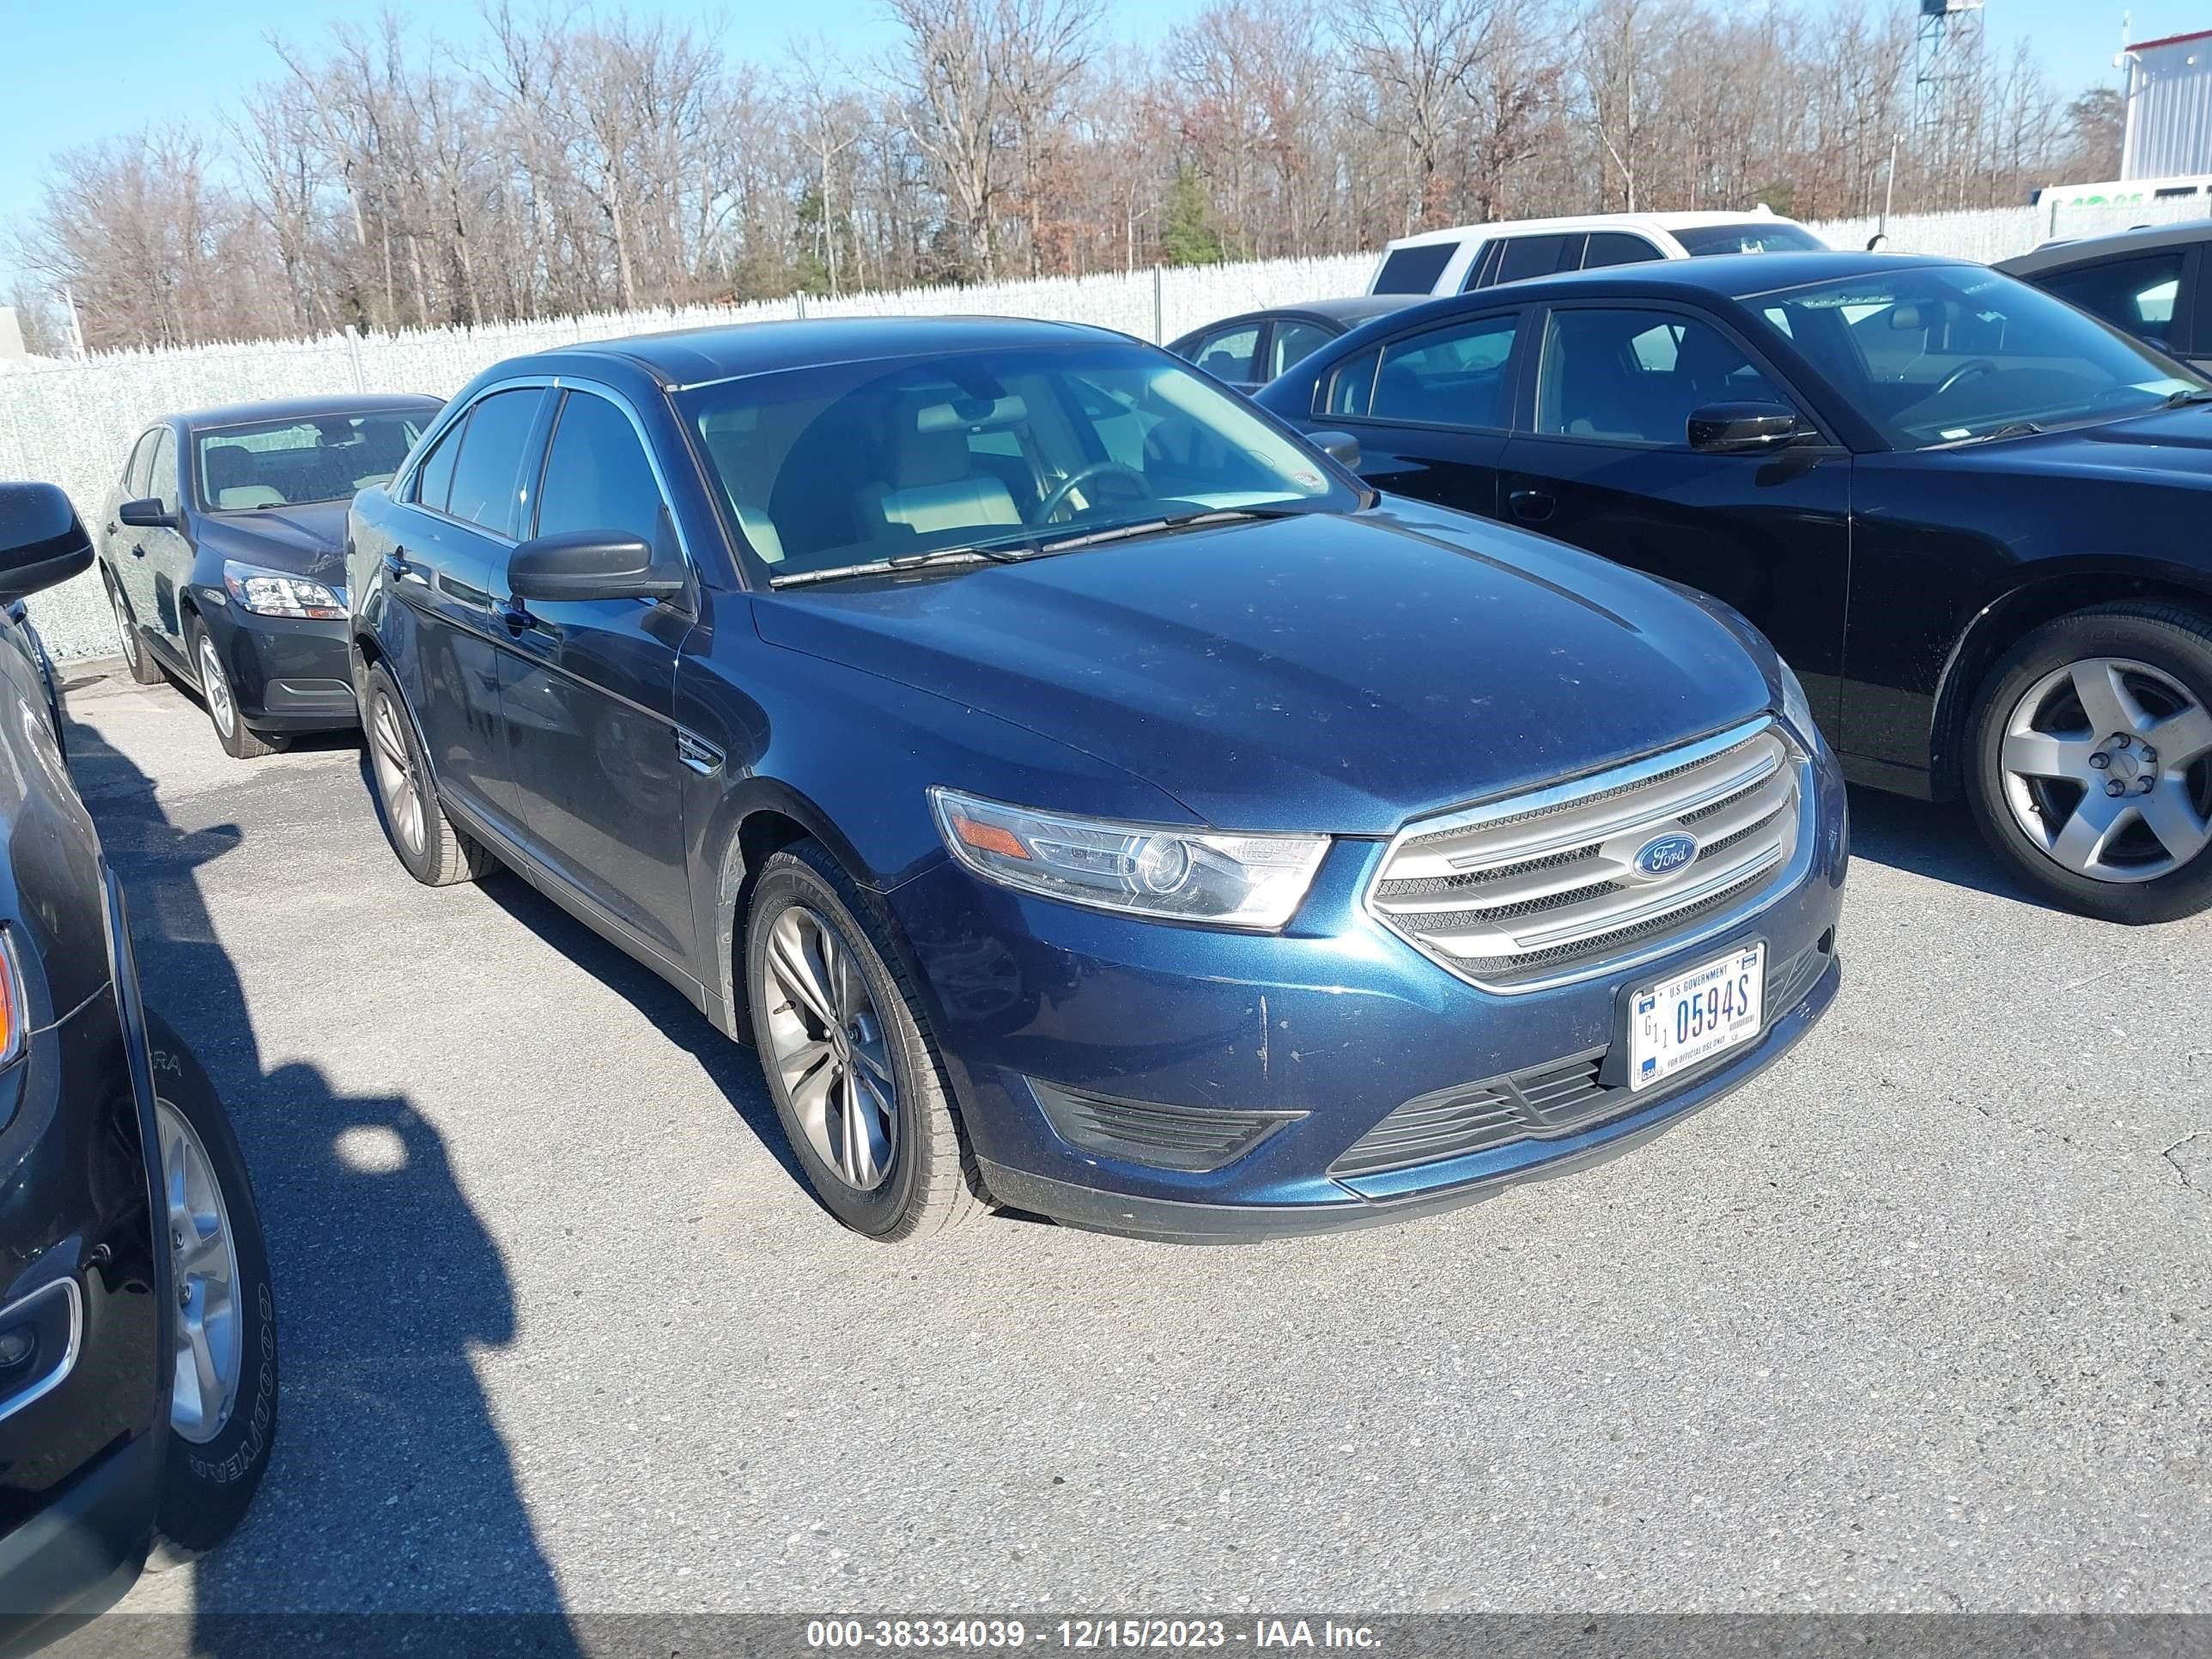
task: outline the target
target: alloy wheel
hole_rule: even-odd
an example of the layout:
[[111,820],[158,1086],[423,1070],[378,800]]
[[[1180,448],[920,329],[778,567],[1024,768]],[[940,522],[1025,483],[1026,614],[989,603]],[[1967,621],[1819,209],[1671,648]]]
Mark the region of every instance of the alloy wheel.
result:
[[2212,842],[2212,714],[2171,674],[2132,659],[2094,658],[2068,664],[2042,677],[2017,701],[2005,725],[1998,757],[2006,804],[2019,830],[2063,868],[2094,880],[2119,883],[2151,881],[2182,868]]
[[400,716],[389,696],[379,693],[374,699],[370,735],[373,763],[388,817],[410,852],[420,854],[424,847],[426,826],[422,795],[410,750],[399,725]]
[[171,1426],[180,1437],[199,1444],[215,1438],[228,1419],[237,1398],[243,1367],[243,1342],[238,1296],[240,1274],[227,1208],[205,1146],[184,1115],[167,1101],[156,1097],[155,1110],[173,1267],[173,1283],[178,1300]]
[[227,740],[234,735],[238,716],[234,701],[211,636],[204,631],[200,634],[199,650],[201,690],[217,729]]
[[898,1106],[884,1026],[853,951],[822,915],[793,903],[772,922],[766,954],[769,980],[768,1047],[797,1118],[813,1151],[848,1187],[873,1191],[889,1177],[898,1150]]
[[135,670],[139,664],[141,647],[124,600],[119,592],[110,588],[111,603],[125,663]]

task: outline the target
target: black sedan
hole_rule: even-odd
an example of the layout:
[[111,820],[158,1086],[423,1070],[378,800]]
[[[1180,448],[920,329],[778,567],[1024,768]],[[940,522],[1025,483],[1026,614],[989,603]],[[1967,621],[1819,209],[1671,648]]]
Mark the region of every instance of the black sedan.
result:
[[1925,798],[1964,795],[1998,854],[2036,890],[2085,913],[2127,922],[2173,919],[2212,903],[2212,555],[2202,532],[2212,500],[2212,386],[2189,367],[2024,283],[1978,265],[1825,252],[1662,263],[1559,277],[1431,303],[1362,327],[1266,387],[1258,401],[1297,424],[1356,436],[1363,475],[1385,489],[1526,526],[1715,595],[1750,617],[1798,670],[1850,778]]
[[2212,276],[2206,250],[2212,246],[2212,219],[2196,219],[2172,225],[2146,227],[2103,236],[2057,240],[1998,264],[1996,268],[2043,289],[2202,369],[2212,368]]
[[356,489],[389,478],[443,404],[431,397],[359,396],[252,404],[166,417],[137,439],[107,503],[100,565],[129,669],[139,684],[156,684],[166,672],[199,690],[222,747],[237,758],[266,754],[289,734],[346,727],[357,720],[347,658],[343,546],[347,508]]
[[90,568],[94,550],[64,494],[49,484],[0,484],[0,681],[14,707],[0,720],[0,1653],[18,1654],[54,1638],[121,1596],[144,1565],[173,1564],[218,1543],[240,1520],[268,1465],[276,1425],[277,1363],[269,1264],[245,1164],[219,1097],[191,1052],[141,1000],[121,893],[64,760],[64,732],[44,659],[19,600]]
[[1400,295],[1364,295],[1243,313],[1213,323],[1169,343],[1167,349],[1220,380],[1245,392],[1254,391],[1358,325],[1402,309],[1419,297]]

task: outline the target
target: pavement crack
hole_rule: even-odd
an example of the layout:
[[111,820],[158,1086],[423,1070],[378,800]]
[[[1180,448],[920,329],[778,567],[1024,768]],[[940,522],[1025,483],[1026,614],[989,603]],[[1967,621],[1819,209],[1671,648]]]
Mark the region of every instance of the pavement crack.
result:
[[2193,1191],[2199,1190],[2187,1164],[2174,1155],[2183,1148],[2205,1137],[2208,1132],[2193,1130],[2162,1150],[2160,1157],[2173,1168],[2183,1187]]

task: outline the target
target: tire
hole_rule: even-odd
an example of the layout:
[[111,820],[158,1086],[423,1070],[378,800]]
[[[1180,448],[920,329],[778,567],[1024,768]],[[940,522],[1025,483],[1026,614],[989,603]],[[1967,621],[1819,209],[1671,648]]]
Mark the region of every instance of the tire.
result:
[[[223,1541],[243,1519],[267,1468],[277,1425],[279,1359],[273,1289],[263,1231],[242,1152],[222,1102],[197,1059],[165,1020],[148,1015],[164,1194],[172,1198],[167,1218],[179,1304],[178,1371],[149,1568],[157,1571],[188,1561]],[[196,1305],[207,1316],[201,1328],[228,1386],[217,1409],[205,1394],[187,1398],[183,1373],[198,1369],[185,1322]],[[178,1243],[187,1228],[213,1240],[195,1260]],[[227,1294],[213,1288],[215,1274],[206,1269],[218,1262],[229,1279]],[[213,1315],[226,1301],[232,1316],[226,1328]],[[189,1138],[196,1174],[178,1152]],[[219,1223],[219,1233],[206,1232],[210,1216]]]
[[2097,606],[2062,617],[2023,636],[1987,675],[1973,708],[1965,793],[1982,832],[2002,862],[2030,887],[2063,907],[2102,920],[2139,925],[2186,917],[2212,906],[2212,618],[2179,605],[2127,601]]
[[103,581],[111,605],[126,668],[132,681],[143,686],[161,684],[167,677],[161,668],[155,663],[116,580],[103,568]]
[[[802,839],[772,855],[761,868],[745,921],[746,981],[750,1018],[768,1089],[789,1139],[821,1202],[843,1224],[872,1241],[896,1243],[931,1237],[971,1219],[988,1207],[951,1101],[950,1091],[908,967],[882,908],[854,884],[818,842]],[[840,980],[825,954],[805,953],[818,994],[826,982],[842,983],[848,994],[833,1012],[852,1014],[820,1062],[832,1079],[822,1086],[820,1122],[810,1127],[779,1058],[811,1033],[830,1028],[795,996],[769,957],[811,937],[827,937],[859,976]],[[889,1131],[845,1139],[846,1115],[835,1103],[860,1099],[860,1117]],[[817,1078],[801,1075],[799,1087],[811,1097]],[[883,1110],[882,1079],[889,1078],[890,1110]],[[848,1149],[856,1144],[867,1148],[858,1158]]]
[[206,628],[196,618],[190,626],[188,638],[201,696],[212,726],[225,752],[238,759],[258,758],[276,751],[274,745],[260,738],[245,723],[220,653]]
[[380,663],[368,668],[362,713],[363,735],[374,795],[387,842],[404,868],[425,886],[441,887],[482,878],[495,862],[482,844],[452,824],[438,799],[434,776],[402,696],[392,678]]

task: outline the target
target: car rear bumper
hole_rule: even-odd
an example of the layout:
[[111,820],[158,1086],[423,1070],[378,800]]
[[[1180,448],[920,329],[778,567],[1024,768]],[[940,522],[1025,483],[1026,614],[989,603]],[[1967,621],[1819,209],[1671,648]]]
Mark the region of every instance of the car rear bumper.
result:
[[358,725],[346,621],[262,617],[228,604],[208,606],[201,618],[224,664],[242,718],[255,732],[280,733],[342,729]]

